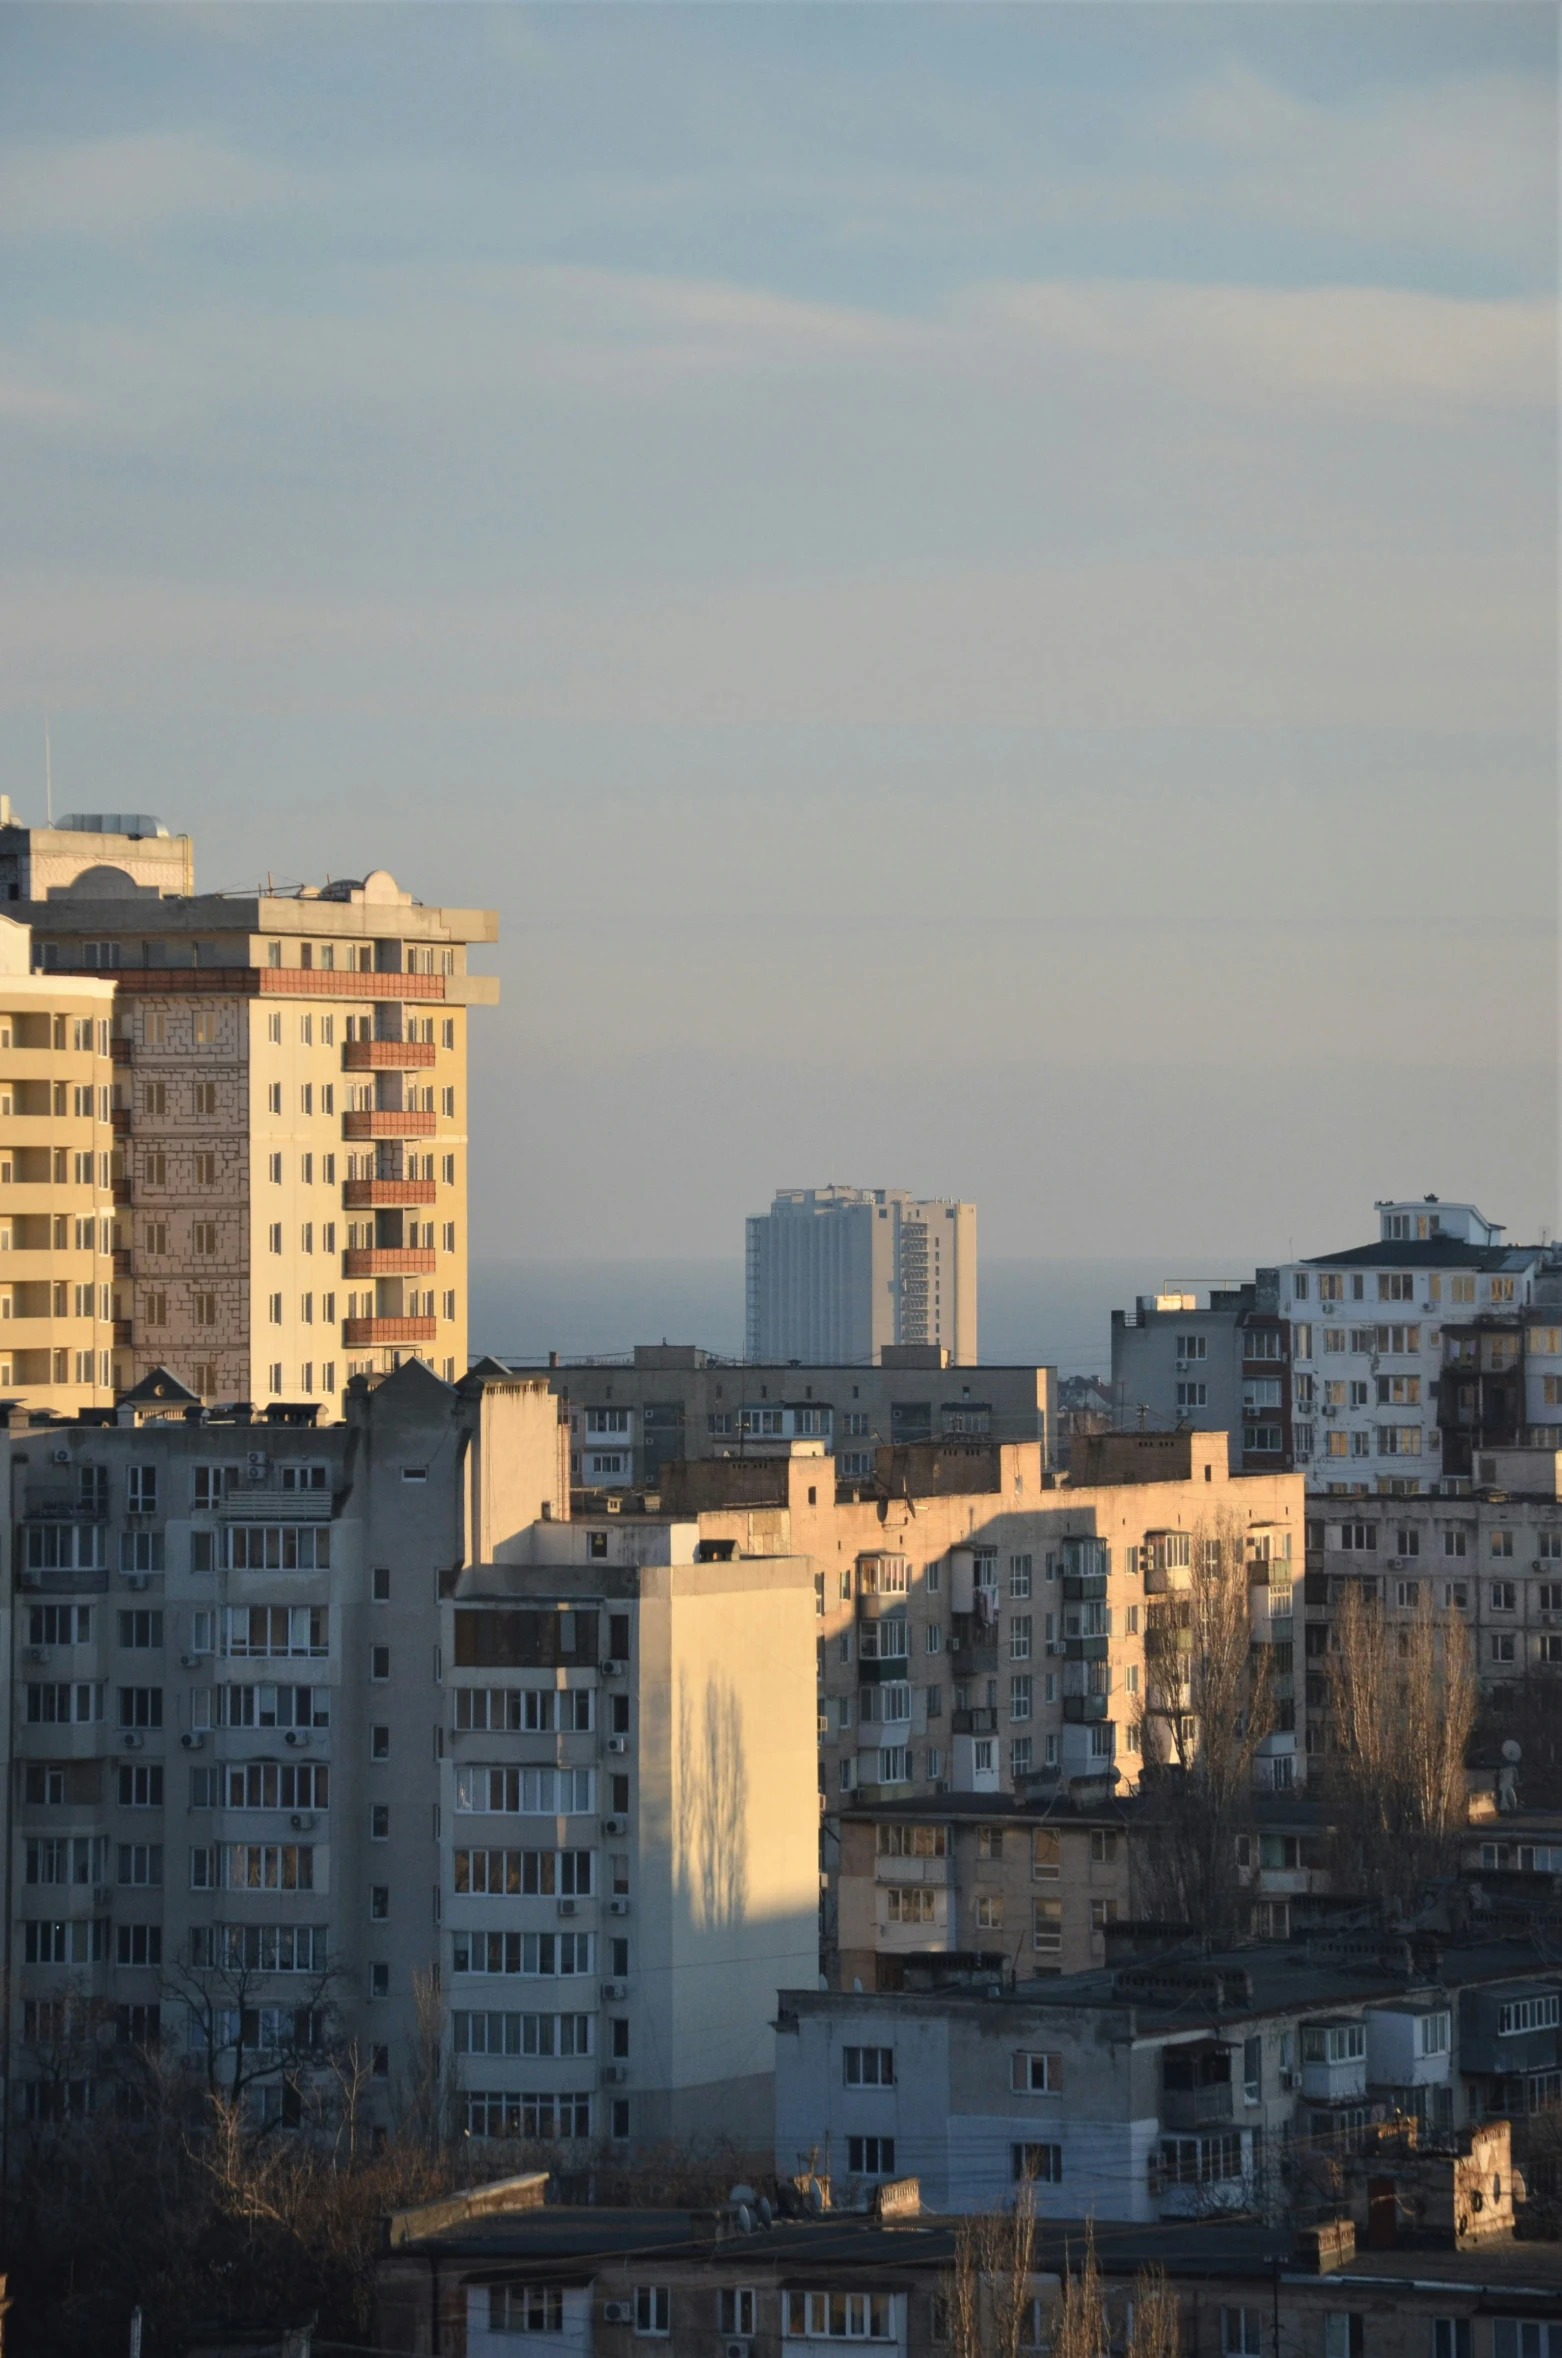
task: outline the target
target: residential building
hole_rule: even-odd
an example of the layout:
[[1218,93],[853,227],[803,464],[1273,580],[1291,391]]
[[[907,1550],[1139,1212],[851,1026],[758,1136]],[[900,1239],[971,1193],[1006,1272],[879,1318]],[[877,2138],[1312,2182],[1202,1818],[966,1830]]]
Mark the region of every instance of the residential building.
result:
[[[1337,2169],[1406,2115],[1439,2138],[1505,2115],[1525,2120],[1562,2104],[1558,2025],[1562,1975],[1544,1938],[1445,1948],[1368,1940],[1256,1945],[1217,1955],[1162,1955],[1059,1979],[876,1994],[803,1988],[782,1993],[778,2023],[776,2170],[808,2169],[819,2155],[856,2187],[913,2172],[932,2208],[959,2212],[1002,2206],[1028,2178],[1043,2216],[1142,2221],[1234,2211],[1289,2215],[1327,2198]],[[1512,2222],[1512,2189],[1503,2171],[1488,2226]]]
[[492,912],[422,907],[384,871],[287,894],[176,894],[163,871],[140,883],[148,852],[170,839],[76,834],[86,866],[16,908],[33,925],[35,961],[48,977],[111,974],[115,987],[117,1269],[114,1383],[123,1391],[165,1365],[204,1400],[309,1400],[336,1414],[351,1375],[381,1373],[415,1350],[450,1381],[466,1368],[467,1008],[496,1000],[496,981],[467,971],[468,947],[497,937]]
[[582,1494],[657,1490],[664,1466],[679,1460],[784,1454],[796,1442],[819,1443],[834,1454],[835,1478],[840,1485],[871,1484],[879,1448],[969,1438],[1041,1443],[1044,1467],[1052,1467],[1055,1453],[1054,1371],[1044,1367],[951,1368],[947,1350],[889,1346],[876,1365],[747,1364],[685,1345],[636,1345],[631,1358],[548,1364],[548,1380],[569,1405],[572,1485]]
[[1197,1289],[1147,1297],[1113,1319],[1113,1386],[1120,1420],[1162,1428],[1193,1420],[1224,1424],[1246,1469],[1295,1465],[1314,1489],[1341,1496],[1409,1497],[1469,1484],[1474,1457],[1495,1447],[1556,1445],[1562,1437],[1562,1249],[1552,1243],[1512,1247],[1475,1206],[1427,1197],[1378,1204],[1379,1236],[1371,1243],[1258,1271],[1251,1286],[1217,1286],[1201,1304]]
[[1554,1681],[1555,1700],[1562,1706],[1562,1450],[1554,1446],[1488,1449],[1474,1458],[1473,1480],[1459,1483],[1458,1494],[1308,1500],[1305,1600],[1305,1699],[1309,1749],[1318,1750],[1326,1742],[1327,1660],[1334,1617],[1347,1587],[1360,1592],[1396,1617],[1407,1619],[1429,1607],[1457,1615],[1469,1632],[1472,1660],[1484,1690],[1512,1689],[1523,1680]]
[[916,1199],[904,1190],[831,1187],[777,1191],[770,1212],[747,1220],[746,1356],[750,1361],[868,1366],[877,1364],[885,1348],[904,1344],[942,1348],[956,1365],[974,1365],[977,1358],[977,1278],[976,1205],[967,1202]]
[[1112,1392],[1117,1422],[1121,1427],[1225,1429],[1234,1463],[1249,1471],[1287,1471],[1293,1468],[1291,1337],[1288,1323],[1279,1316],[1273,1288],[1260,1272],[1260,1283],[1223,1282],[1205,1287],[1174,1286],[1138,1299],[1133,1310],[1112,1315]]
[[115,1332],[110,1029],[113,1010],[113,984],[96,977],[34,974],[29,928],[0,917],[0,1394],[31,1407],[67,1415],[112,1398]]
[[222,2076],[259,2040],[257,2101],[279,2101],[283,2067],[306,2070],[336,2032],[371,2054],[381,2120],[420,2051],[419,1973],[443,1992],[447,2060],[473,2132],[573,2141],[657,2139],[718,2118],[768,2134],[775,1987],[818,1969],[812,1566],[784,1558],[702,1561],[692,1527],[640,1530],[628,1552],[613,1529],[570,1524],[564,1434],[548,1387],[486,1364],[451,1387],[414,1360],[381,1381],[350,1386],[346,1423],[318,1424],[313,1406],[216,1416],[162,1371],[95,1417],[35,1424],[17,1410],[0,1436],[17,1515],[6,1535],[15,1762],[6,1969],[18,2104],[58,2075],[51,2049],[78,2000],[109,2010],[126,2045],[161,2037],[212,2056]]
[[[782,2175],[762,2197],[709,2210],[546,2206],[539,2174],[500,2182],[388,2218],[376,2282],[375,2347],[412,2354],[461,2350],[470,2358],[627,2358],[659,2345],[683,2358],[751,2358],[755,2352],[829,2358],[858,2343],[891,2358],[944,2358],[951,2346],[950,2283],[958,2264],[958,2221],[923,2210],[915,2181],[885,2189],[878,2206],[854,2212],[826,2202],[827,2179]],[[1020,2348],[1040,2352],[1051,2346],[1063,2281],[1093,2241],[1113,2348],[1124,2348],[1140,2270],[1163,2271],[1177,2303],[1180,2349],[1227,2358],[1562,2358],[1562,2259],[1555,2244],[1457,2236],[1449,2199],[1503,2150],[1499,2124],[1433,2155],[1390,2157],[1371,2224],[1364,2186],[1353,2180],[1354,2215],[1301,2225],[1202,2218],[1102,2228],[1099,2208],[1039,2223],[1017,2324]],[[1428,2224],[1386,2249],[1387,2186],[1418,2203]]]

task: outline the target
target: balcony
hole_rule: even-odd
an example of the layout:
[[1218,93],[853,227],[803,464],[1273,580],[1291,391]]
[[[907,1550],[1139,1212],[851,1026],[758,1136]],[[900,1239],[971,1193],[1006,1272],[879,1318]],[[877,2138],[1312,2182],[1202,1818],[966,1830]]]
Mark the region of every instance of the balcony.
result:
[[1104,1601],[1108,1592],[1108,1580],[1105,1574],[1077,1575],[1065,1574],[1063,1582],[1063,1594],[1065,1603]]
[[114,1179],[112,1186],[112,1200],[117,1205],[130,1205],[133,1199],[132,1182],[127,1178]]
[[431,1317],[370,1317],[344,1320],[343,1325],[344,1344],[349,1347],[383,1344],[412,1344],[435,1341],[436,1321]]
[[[344,1202],[347,1208],[388,1208],[433,1203],[436,1198],[436,1184],[431,1180],[395,1179],[359,1179],[344,1182]],[[116,1187],[115,1201],[121,1200]],[[129,1201],[128,1188],[124,1200]]]
[[371,1248],[367,1249],[349,1249],[344,1256],[346,1277],[357,1278],[434,1273],[436,1258],[433,1248]]
[[433,1135],[437,1126],[434,1112],[378,1110],[350,1112],[343,1115],[343,1136],[350,1140],[389,1139]]
[[117,1065],[129,1066],[132,1061],[132,1042],[127,1038],[115,1038],[111,1039],[110,1048],[112,1062]]
[[132,1345],[134,1340],[132,1320],[116,1318],[113,1322],[113,1341],[115,1345]]
[[132,1128],[132,1114],[129,1108],[114,1108],[111,1112],[111,1126],[114,1135],[118,1137],[128,1136]]
[[1163,2090],[1161,2102],[1161,2124],[1166,2131],[1187,2131],[1230,2121],[1233,2117],[1232,2089],[1229,2081],[1196,2087]]
[[1063,1712],[1065,1721],[1072,1723],[1088,1723],[1106,1720],[1109,1708],[1109,1697],[1103,1693],[1082,1695],[1068,1695],[1063,1698]]
[[360,1041],[346,1041],[343,1050],[343,1064],[345,1070],[404,1070],[419,1067],[433,1067],[437,1052],[431,1042],[408,1042],[384,1040]]
[[126,1248],[115,1248],[112,1255],[113,1270],[116,1275],[132,1275],[133,1263],[132,1251]]
[[995,1672],[998,1667],[998,1647],[995,1641],[987,1644],[967,1644],[954,1647],[950,1656],[952,1677],[959,1679]]
[[957,1735],[991,1735],[997,1733],[997,1711],[990,1706],[953,1711],[951,1718],[952,1732]]
[[1065,1658],[1072,1661],[1106,1661],[1109,1655],[1110,1640],[1105,1635],[1067,1636],[1064,1641]]

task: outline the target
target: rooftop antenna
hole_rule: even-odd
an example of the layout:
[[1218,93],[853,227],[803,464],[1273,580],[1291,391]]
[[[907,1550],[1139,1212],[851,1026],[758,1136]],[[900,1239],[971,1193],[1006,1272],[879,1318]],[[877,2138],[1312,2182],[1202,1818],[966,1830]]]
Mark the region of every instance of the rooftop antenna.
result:
[[45,721],[46,789],[46,814],[48,826],[52,828],[52,760],[49,719],[46,714]]

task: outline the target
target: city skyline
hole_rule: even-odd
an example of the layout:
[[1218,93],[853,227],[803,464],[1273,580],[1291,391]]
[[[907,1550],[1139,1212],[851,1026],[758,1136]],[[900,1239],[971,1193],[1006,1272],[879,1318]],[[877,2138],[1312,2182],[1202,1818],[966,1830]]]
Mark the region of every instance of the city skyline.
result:
[[988,1251],[1271,1255],[1316,1218],[1320,1251],[1375,1197],[1427,1187],[1500,1205],[1515,1235],[1555,1226],[1554,20],[1537,9],[1405,11],[742,12],[180,13],[7,13],[0,425],[8,466],[0,784],[36,823],[50,718],[56,810],[143,806],[196,836],[203,887],[390,868],[431,903],[480,890],[499,906],[505,1005],[473,1072],[494,1103],[474,1178],[475,1249],[513,1251],[513,1163],[525,1158],[528,1226],[560,1258],[704,1253],[783,1184],[836,1172],[979,1201]]

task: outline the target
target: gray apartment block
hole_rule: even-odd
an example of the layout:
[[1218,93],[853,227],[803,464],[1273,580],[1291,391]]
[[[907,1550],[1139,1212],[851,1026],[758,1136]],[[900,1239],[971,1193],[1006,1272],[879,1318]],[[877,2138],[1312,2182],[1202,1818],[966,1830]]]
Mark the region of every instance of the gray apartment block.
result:
[[257,2046],[304,2068],[320,2040],[356,2038],[371,2060],[375,2110],[388,2118],[415,2068],[421,1973],[438,1987],[446,2067],[473,2132],[574,2139],[663,2135],[716,2113],[762,2135],[769,2122],[770,2018],[777,1981],[815,1970],[817,1890],[812,1569],[790,1562],[700,1563],[693,1530],[643,1526],[628,1552],[614,1530],[569,1524],[565,1436],[548,1386],[489,1366],[450,1386],[415,1361],[374,1386],[353,1386],[344,1425],[316,1426],[313,1408],[220,1419],[165,1379],[94,1421],[32,1423],[18,1412],[0,1436],[10,1479],[11,1912],[6,1931],[14,2064],[23,2111],[74,2006],[114,2025],[120,2039],[214,2052],[222,2076]]

